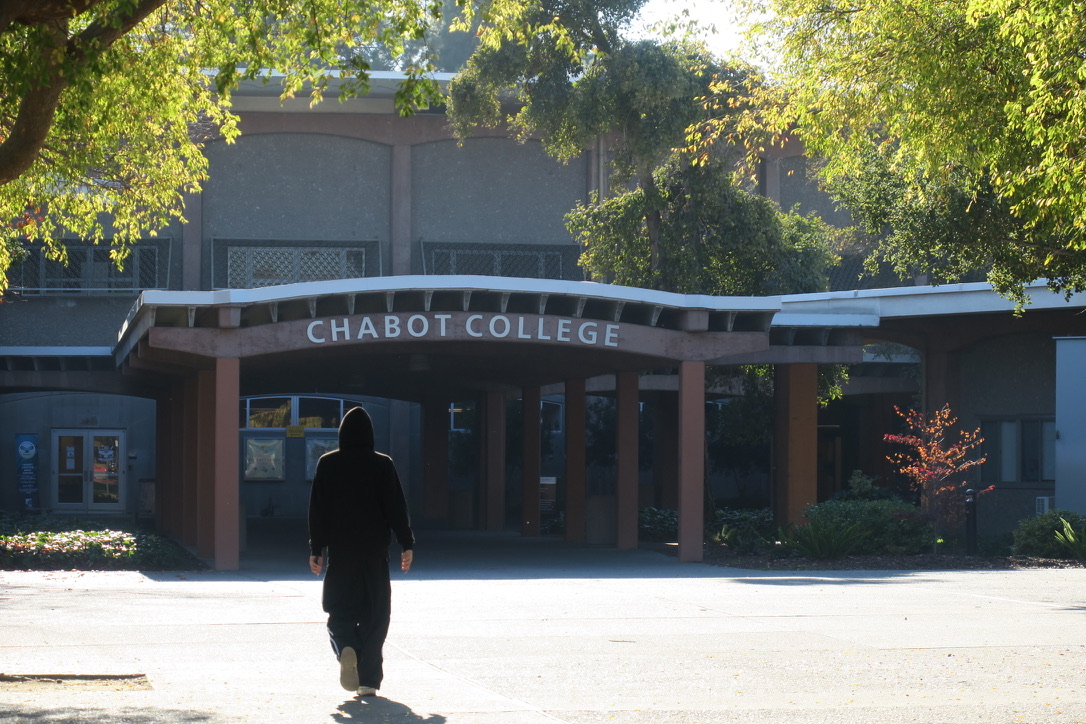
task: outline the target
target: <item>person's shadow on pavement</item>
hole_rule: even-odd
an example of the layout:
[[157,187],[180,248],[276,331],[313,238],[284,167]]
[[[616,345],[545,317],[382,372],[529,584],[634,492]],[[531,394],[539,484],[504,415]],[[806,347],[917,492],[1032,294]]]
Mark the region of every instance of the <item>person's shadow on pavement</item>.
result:
[[445,724],[447,720],[444,716],[435,714],[425,717],[415,713],[406,705],[381,697],[367,697],[363,699],[347,701],[340,705],[337,713],[333,715],[333,720],[345,724],[354,724],[362,721],[368,724]]

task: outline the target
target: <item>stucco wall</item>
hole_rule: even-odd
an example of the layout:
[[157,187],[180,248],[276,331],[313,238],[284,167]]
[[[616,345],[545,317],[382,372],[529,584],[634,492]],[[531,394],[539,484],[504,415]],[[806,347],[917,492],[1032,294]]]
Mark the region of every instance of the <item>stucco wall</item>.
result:
[[[972,346],[960,354],[959,363],[961,386],[961,401],[957,412],[962,422],[975,427],[982,418],[1001,417],[1055,416],[1055,342],[1050,336],[1041,334],[1019,334],[989,339]],[[1006,384],[1007,380],[1014,380],[1014,384]]]
[[116,343],[118,330],[135,301],[135,295],[97,296],[73,296],[28,296],[0,305],[0,346],[111,346]]
[[[1055,418],[1055,341],[1047,334],[1019,334],[989,339],[974,345],[961,353],[959,360],[961,395],[959,407],[956,411],[962,429],[973,430],[985,419]],[[1001,483],[996,485],[996,490],[981,497],[978,503],[978,527],[982,535],[997,535],[1012,532],[1021,519],[1034,514],[1036,497],[1053,495],[1051,484]]]
[[850,214],[837,206],[829,196],[821,190],[810,172],[810,166],[816,162],[802,156],[793,156],[780,160],[780,204],[783,210],[790,211],[795,208],[802,214],[816,213],[825,221],[837,227],[844,227],[853,224]]
[[126,472],[125,513],[135,513],[139,500],[139,480],[154,478],[155,404],[152,400],[116,395],[47,392],[0,395],[0,430],[10,433],[0,447],[0,509],[19,510],[22,506],[17,495],[15,451],[11,435],[36,432],[39,437],[39,486],[42,508],[52,508],[52,482],[54,470],[51,448],[52,431],[59,428],[118,429],[125,431],[126,455],[125,466]]
[[539,142],[518,143],[509,139],[481,138],[466,140],[461,147],[453,140],[416,145],[412,150],[412,239],[428,242],[567,244],[572,241],[564,225],[563,216],[578,202],[586,199],[586,174],[584,157],[563,164],[546,155]]
[[305,240],[340,239],[389,239],[389,216],[391,147],[355,139],[313,134],[267,134],[243,136],[233,145],[218,143],[209,145],[206,152],[210,163],[210,176],[203,193],[203,239],[217,238]]

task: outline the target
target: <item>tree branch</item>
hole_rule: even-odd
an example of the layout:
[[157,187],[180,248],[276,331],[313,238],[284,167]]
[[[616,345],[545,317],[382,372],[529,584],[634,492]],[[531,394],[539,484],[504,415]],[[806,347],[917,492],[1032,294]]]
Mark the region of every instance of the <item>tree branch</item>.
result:
[[11,25],[18,24],[31,26],[50,24],[69,20],[85,12],[95,5],[100,4],[106,0],[0,0],[0,33],[7,31]]
[[65,48],[61,58],[51,55],[40,82],[29,89],[22,97],[17,115],[8,135],[0,143],[0,185],[10,183],[28,170],[38,157],[52,127],[63,92],[69,85],[73,76],[85,68],[90,58],[105,51],[168,0],[142,0],[109,23],[97,19],[75,37],[67,38],[68,20],[76,15],[80,6],[85,10],[97,4],[97,0],[75,0],[68,2],[44,2],[45,9],[66,6],[73,11],[69,18],[22,12],[25,3],[18,0],[0,0],[0,32],[4,29],[4,21],[39,25],[48,29],[57,47]]

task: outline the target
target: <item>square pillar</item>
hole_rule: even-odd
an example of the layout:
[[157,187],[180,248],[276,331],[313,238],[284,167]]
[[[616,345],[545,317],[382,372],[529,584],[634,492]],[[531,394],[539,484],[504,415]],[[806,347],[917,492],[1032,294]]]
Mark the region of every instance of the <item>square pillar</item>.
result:
[[391,161],[390,238],[390,250],[391,270],[381,270],[381,274],[390,273],[394,275],[407,275],[412,273],[411,215],[412,209],[411,200],[412,146],[405,144],[397,144],[392,146]]
[[423,518],[432,521],[447,521],[449,517],[449,405],[444,402],[429,401],[422,406],[423,488]]
[[213,554],[215,570],[238,570],[240,550],[240,518],[239,443],[237,410],[240,393],[240,360],[236,358],[221,358],[216,360],[214,372],[214,403],[208,419],[215,438],[214,453],[214,491],[213,506],[214,546]]
[[415,463],[411,443],[413,433],[416,429],[412,421],[411,403],[405,401],[392,399],[388,401],[389,439],[389,448],[387,452],[395,462],[398,474],[406,496],[409,503],[415,498],[414,493],[418,483],[421,479],[413,468]]
[[564,411],[565,445],[565,540],[573,542],[584,542],[586,538],[586,508],[587,502],[586,477],[586,384],[584,379],[565,381],[565,407]]
[[774,375],[775,431],[774,512],[781,525],[802,523],[805,507],[817,502],[817,391],[818,369],[816,364],[776,365]]
[[701,362],[681,362],[679,368],[678,419],[678,507],[679,514],[678,555],[680,561],[699,561],[703,560],[705,463],[705,364]]
[[482,466],[482,486],[481,497],[483,508],[482,518],[485,530],[498,531],[505,529],[505,467],[506,421],[504,396],[500,393],[490,392],[485,395],[483,405],[484,413],[482,421],[483,427],[480,436],[483,448],[481,456]]
[[181,501],[178,495],[179,483],[177,476],[178,463],[174,456],[178,448],[177,429],[178,409],[175,385],[169,385],[156,399],[155,485],[155,501],[154,514],[156,530],[169,536],[179,537],[180,523],[179,517]]
[[620,549],[636,548],[638,544],[639,462],[639,420],[640,412],[638,394],[639,374],[635,371],[623,371],[616,374],[616,546]]
[[184,198],[184,215],[187,222],[181,226],[182,236],[181,244],[182,262],[181,282],[183,290],[198,290],[212,287],[203,285],[201,279],[203,236],[202,193],[185,193]]
[[210,557],[214,555],[214,513],[216,480],[215,475],[215,452],[219,442],[213,422],[215,411],[216,385],[216,370],[200,370],[197,374],[197,415],[199,422],[196,431],[196,453],[195,457],[196,479],[196,542],[197,554],[202,557]]
[[656,398],[652,416],[653,424],[652,440],[654,452],[653,479],[655,492],[654,501],[655,506],[662,509],[678,509],[678,469],[677,462],[679,458],[678,444],[679,436],[678,397],[660,393]]
[[198,389],[195,375],[184,378],[181,402],[182,409],[181,452],[178,459],[179,476],[181,483],[180,497],[181,501],[181,522],[180,539],[183,544],[192,546],[197,544],[197,487],[198,477],[196,469],[196,462],[198,455],[198,432],[199,422],[197,411]]
[[541,532],[540,478],[541,474],[541,392],[539,386],[530,386],[522,389],[522,482],[521,531],[523,536],[538,536]]

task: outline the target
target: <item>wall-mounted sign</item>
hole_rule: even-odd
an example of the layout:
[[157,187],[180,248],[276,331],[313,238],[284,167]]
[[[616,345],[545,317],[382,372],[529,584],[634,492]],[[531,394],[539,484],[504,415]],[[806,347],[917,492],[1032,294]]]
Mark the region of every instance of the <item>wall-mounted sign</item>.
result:
[[591,346],[618,347],[620,343],[621,324],[602,321],[537,315],[511,314],[418,313],[407,315],[361,315],[314,320],[306,327],[306,336],[312,344],[322,344],[332,342],[434,338],[554,342]]
[[40,508],[40,496],[38,478],[39,465],[38,446],[38,435],[33,433],[15,435],[17,470],[17,483],[19,495],[24,510],[34,510]]
[[285,440],[281,438],[246,438],[245,443],[245,465],[244,476],[246,480],[283,480],[285,476],[285,467],[284,460]]

